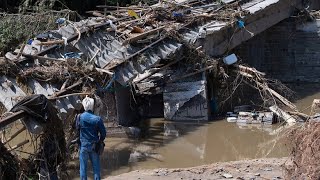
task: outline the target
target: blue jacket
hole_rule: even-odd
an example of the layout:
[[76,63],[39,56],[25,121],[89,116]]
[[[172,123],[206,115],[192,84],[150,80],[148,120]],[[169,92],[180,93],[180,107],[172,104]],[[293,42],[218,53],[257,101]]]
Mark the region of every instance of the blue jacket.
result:
[[106,129],[102,120],[99,116],[94,115],[92,111],[86,111],[80,115],[79,125],[80,129],[80,137],[81,147],[86,149],[91,150],[92,148],[93,143],[100,141],[98,140],[103,141],[106,137]]

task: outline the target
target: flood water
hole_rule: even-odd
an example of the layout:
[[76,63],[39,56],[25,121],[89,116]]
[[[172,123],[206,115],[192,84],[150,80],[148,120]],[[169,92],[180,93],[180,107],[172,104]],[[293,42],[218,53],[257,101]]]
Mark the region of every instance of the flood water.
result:
[[[229,123],[224,119],[204,123],[190,122],[185,123],[181,122],[169,122],[159,118],[157,119],[150,119],[146,122],[147,130],[146,137],[139,140],[135,140],[126,138],[106,138],[106,149],[101,158],[101,169],[102,177],[106,177],[143,169],[166,168],[179,168],[195,166],[218,162],[242,160],[247,159],[271,157],[285,157],[289,155],[289,147],[286,146],[286,141],[282,138],[282,134],[276,130],[282,125],[256,125],[240,126],[235,123]],[[313,99],[320,99],[320,86],[316,85],[305,85],[292,88],[297,94],[298,99],[295,103],[302,112],[309,114],[311,109],[310,109]],[[28,138],[28,133],[21,133],[17,138],[12,141],[12,145],[16,144]],[[79,179],[79,172],[77,164],[74,169],[70,169],[72,175],[75,179]],[[33,149],[28,143],[23,149],[28,153],[29,149]],[[18,130],[22,124],[11,126]],[[89,166],[89,176],[92,177],[92,170]],[[75,163],[78,163],[78,158],[75,158]],[[20,155],[25,156],[26,152]]]
[[210,122],[205,124],[197,123],[178,123],[166,122],[161,119],[149,119],[150,126],[148,138],[138,141],[119,138],[111,138],[107,139],[106,144],[107,148],[105,153],[101,156],[102,164],[102,173],[103,177],[120,174],[136,170],[144,169],[165,168],[175,168],[188,167],[225,161],[230,161],[266,157],[281,157],[288,156],[288,150],[282,140],[274,141],[276,135],[271,135],[278,126],[263,126],[259,125],[251,126],[239,126],[234,123],[229,123],[224,120]]
[[[225,119],[203,123],[177,123],[164,121],[163,119],[148,119],[149,129],[148,136],[141,140],[131,140],[124,138],[107,138],[106,143],[106,150],[101,158],[102,162],[101,167],[103,177],[117,175],[135,170],[161,168],[179,168],[195,166],[219,162],[268,157],[284,157],[288,156],[290,147],[286,146],[286,142],[278,132],[279,125],[256,125],[240,126],[235,123],[228,123]],[[297,86],[292,89],[297,92],[298,100],[294,103],[304,112],[309,114],[313,99],[320,98],[320,92],[312,86]]]

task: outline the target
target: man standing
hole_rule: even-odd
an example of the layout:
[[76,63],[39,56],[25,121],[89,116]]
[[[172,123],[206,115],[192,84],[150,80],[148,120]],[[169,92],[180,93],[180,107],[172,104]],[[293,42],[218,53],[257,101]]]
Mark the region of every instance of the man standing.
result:
[[94,104],[94,99],[91,98],[87,97],[83,99],[82,104],[84,108],[85,112],[80,115],[79,123],[80,133],[80,180],[87,180],[87,162],[89,158],[93,168],[94,176],[94,180],[100,180],[100,167],[99,152],[98,154],[99,149],[98,145],[101,145],[104,140],[106,136],[106,131],[102,118],[93,114]]

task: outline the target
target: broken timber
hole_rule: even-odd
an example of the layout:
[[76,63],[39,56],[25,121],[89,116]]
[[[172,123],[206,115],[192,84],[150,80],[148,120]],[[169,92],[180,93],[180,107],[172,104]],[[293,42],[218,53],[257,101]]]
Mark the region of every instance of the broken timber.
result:
[[158,32],[164,29],[165,27],[166,26],[161,26],[161,27],[154,29],[151,30],[140,34],[130,38],[126,39],[123,43],[123,45],[126,45],[130,43],[135,42],[146,37],[150,35]]
[[290,125],[294,125],[292,124],[296,123],[296,119],[289,114],[278,107],[278,106],[275,105],[268,108],[278,116],[288,123]]

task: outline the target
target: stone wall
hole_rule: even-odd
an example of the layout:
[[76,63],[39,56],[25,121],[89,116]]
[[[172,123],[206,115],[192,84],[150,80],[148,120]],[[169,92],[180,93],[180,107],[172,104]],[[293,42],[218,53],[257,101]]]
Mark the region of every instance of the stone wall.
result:
[[234,50],[244,63],[246,63],[261,71],[266,72],[270,77],[278,79],[284,82],[294,82],[298,81],[303,82],[320,82],[320,19],[313,22],[308,22],[300,21],[296,18],[291,18],[281,22],[239,46]]

